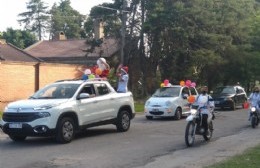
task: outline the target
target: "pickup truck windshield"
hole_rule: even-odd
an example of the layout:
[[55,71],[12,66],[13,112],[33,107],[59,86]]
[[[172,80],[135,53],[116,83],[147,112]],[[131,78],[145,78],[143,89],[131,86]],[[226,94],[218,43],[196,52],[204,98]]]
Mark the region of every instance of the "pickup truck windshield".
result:
[[71,98],[73,96],[80,85],[81,84],[66,84],[56,83],[51,85],[50,85],[43,88],[38,91],[33,95],[29,98],[32,99],[64,99]]
[[156,90],[156,92],[151,96],[156,97],[175,97],[179,96],[181,88],[182,87],[163,87]]

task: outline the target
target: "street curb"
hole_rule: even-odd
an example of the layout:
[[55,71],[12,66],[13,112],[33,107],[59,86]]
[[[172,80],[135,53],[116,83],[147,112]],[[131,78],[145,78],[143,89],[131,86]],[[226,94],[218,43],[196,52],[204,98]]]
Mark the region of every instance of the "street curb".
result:
[[4,139],[8,137],[7,135],[3,133],[2,129],[0,127],[0,139]]

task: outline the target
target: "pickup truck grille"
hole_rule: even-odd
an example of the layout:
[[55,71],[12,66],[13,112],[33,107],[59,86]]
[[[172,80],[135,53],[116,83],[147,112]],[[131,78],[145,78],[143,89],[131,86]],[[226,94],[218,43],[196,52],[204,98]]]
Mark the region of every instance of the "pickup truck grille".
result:
[[8,122],[30,122],[34,120],[39,118],[40,117],[36,114],[38,113],[10,113],[6,112],[4,113],[3,114],[3,121]]

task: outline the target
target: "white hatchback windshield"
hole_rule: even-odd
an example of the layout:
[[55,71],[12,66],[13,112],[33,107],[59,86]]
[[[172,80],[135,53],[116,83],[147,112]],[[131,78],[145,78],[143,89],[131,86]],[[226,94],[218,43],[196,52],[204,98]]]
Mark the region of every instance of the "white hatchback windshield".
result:
[[179,96],[181,88],[182,87],[163,87],[156,90],[156,92],[151,96],[156,97],[175,97]]

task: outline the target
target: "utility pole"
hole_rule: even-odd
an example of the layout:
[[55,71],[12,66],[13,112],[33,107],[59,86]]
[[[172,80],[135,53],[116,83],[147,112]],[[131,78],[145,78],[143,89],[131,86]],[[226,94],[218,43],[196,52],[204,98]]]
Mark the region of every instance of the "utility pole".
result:
[[[120,10],[121,14],[121,19],[122,23],[121,30],[121,38],[120,53],[120,63],[124,65],[124,53],[125,41],[126,27],[127,13],[130,12],[126,10],[127,6],[127,0],[122,0],[123,4],[122,5],[122,9]],[[118,11],[117,9],[101,6],[95,6],[98,7],[110,10]]]
[[120,58],[121,64],[125,65],[124,64],[124,54],[125,40],[126,26],[127,14],[126,10],[127,4],[126,0],[121,0],[123,1],[123,5],[121,10],[122,18],[121,36],[121,45]]

